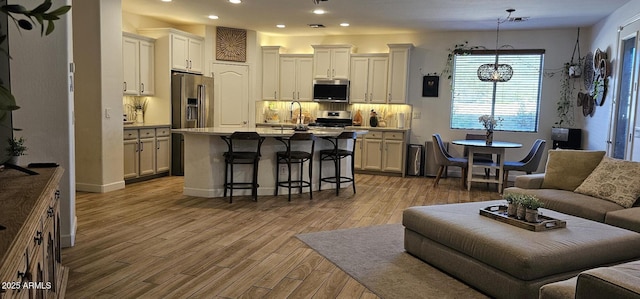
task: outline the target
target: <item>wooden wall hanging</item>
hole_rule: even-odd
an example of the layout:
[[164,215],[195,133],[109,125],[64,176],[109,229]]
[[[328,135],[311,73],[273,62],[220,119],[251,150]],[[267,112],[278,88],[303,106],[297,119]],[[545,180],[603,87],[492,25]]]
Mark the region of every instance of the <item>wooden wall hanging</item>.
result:
[[216,27],[216,60],[243,62],[246,62],[246,44],[247,32],[243,29],[239,29],[223,27]]

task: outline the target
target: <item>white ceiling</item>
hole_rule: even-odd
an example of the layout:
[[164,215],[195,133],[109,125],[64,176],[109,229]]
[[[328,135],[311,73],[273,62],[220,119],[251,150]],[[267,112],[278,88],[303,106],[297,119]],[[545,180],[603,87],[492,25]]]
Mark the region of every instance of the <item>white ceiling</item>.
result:
[[[240,5],[232,4],[225,0],[174,0],[168,3],[157,0],[122,0],[123,11],[159,19],[175,24],[199,24],[247,29],[275,35],[335,35],[368,34],[391,34],[421,31],[464,30],[494,30],[498,19],[507,17],[506,9],[512,8],[516,9],[512,17],[530,18],[524,22],[511,22],[501,25],[501,30],[546,29],[587,27],[596,23],[630,0],[430,0],[328,0],[316,5],[313,0],[244,0]],[[328,12],[324,15],[315,15],[310,12],[316,8],[322,8]],[[307,26],[312,23],[324,24],[326,28],[314,29]],[[211,20],[207,18],[209,14],[219,15],[219,20]],[[342,22],[348,22],[352,26],[344,28],[338,25]],[[286,29],[275,28],[275,24],[286,24]]]

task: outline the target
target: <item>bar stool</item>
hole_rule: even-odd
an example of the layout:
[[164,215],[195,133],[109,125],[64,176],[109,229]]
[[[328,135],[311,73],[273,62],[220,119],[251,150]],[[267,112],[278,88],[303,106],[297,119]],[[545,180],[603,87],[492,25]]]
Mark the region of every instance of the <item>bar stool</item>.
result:
[[[259,187],[257,178],[259,161],[261,156],[260,152],[261,146],[265,138],[254,132],[234,132],[229,137],[225,136],[220,136],[228,146],[228,151],[223,154],[225,161],[225,172],[224,197],[227,197],[227,190],[230,189],[229,203],[232,203],[233,193],[233,189],[251,189],[253,200],[257,202],[257,188]],[[253,165],[252,182],[234,182],[233,173],[234,175],[234,166],[240,164]],[[255,148],[254,151],[244,149],[248,148]],[[231,175],[228,174],[230,170]]]
[[[286,148],[286,151],[280,151],[276,153],[277,166],[276,167],[276,181],[275,196],[279,195],[278,194],[279,187],[283,187],[288,188],[288,201],[291,201],[291,188],[299,188],[299,192],[302,193],[302,187],[308,187],[310,199],[312,199],[312,180],[313,158],[316,136],[311,133],[295,133],[289,137],[276,137],[276,139],[284,144]],[[287,181],[280,181],[279,172],[280,164],[287,164],[288,176]],[[292,180],[291,164],[299,164],[299,180]],[[310,143],[310,151],[293,150],[293,145],[302,143]],[[304,163],[309,161],[308,173],[309,179],[307,182],[303,178]]]
[[[354,170],[354,157],[356,133],[354,132],[343,132],[336,137],[322,137],[332,143],[333,149],[320,150],[319,181],[319,190],[321,190],[322,181],[336,184],[336,195],[339,195],[340,185],[342,183],[352,182],[353,190],[355,194],[356,192]],[[340,161],[346,157],[351,157],[351,177],[341,176]],[[333,161],[335,168],[335,172],[333,176],[327,177],[322,177],[322,161]],[[350,149],[340,149],[339,144],[340,140],[352,140],[352,145]]]

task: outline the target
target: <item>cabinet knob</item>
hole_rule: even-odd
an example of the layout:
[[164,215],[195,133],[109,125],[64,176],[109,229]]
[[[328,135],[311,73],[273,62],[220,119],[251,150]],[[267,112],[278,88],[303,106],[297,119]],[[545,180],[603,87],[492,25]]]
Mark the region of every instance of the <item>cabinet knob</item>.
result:
[[49,207],[47,211],[47,214],[49,218],[53,217],[54,215],[54,211],[53,207]]

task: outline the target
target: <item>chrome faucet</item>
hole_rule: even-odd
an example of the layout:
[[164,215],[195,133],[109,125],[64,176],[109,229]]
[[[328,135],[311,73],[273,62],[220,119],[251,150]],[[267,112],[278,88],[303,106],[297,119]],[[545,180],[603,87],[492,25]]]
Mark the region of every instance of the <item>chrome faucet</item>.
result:
[[295,125],[295,130],[305,130],[307,129],[304,125],[302,121],[302,107],[300,102],[298,101],[292,101],[290,105],[290,118],[293,119],[293,107],[295,103],[297,103],[299,107],[299,111],[298,122],[300,122]]

